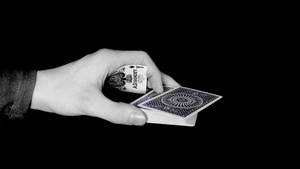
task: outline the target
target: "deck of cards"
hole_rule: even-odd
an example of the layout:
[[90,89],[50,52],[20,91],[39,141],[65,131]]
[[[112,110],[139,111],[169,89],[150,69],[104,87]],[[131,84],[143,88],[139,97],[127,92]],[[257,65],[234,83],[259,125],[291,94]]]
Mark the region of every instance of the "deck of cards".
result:
[[147,123],[165,124],[172,125],[191,126],[195,126],[197,116],[200,111],[204,109],[218,100],[222,98],[222,96],[185,87],[178,87],[174,88],[168,87],[164,87],[163,93],[158,94],[153,91],[146,93],[147,85],[147,66],[139,65],[125,65],[117,70],[111,75],[107,79],[108,85],[121,91],[135,93],[146,94],[131,103],[145,112],[147,116]]
[[188,88],[184,87],[170,88],[172,87],[164,87],[164,92],[160,94],[155,93],[153,90],[141,97],[131,103],[141,109],[146,113],[147,117],[147,123],[165,124],[172,125],[191,126],[195,126],[196,121],[198,113],[199,112],[204,109],[218,100],[222,98],[222,96],[210,93]]

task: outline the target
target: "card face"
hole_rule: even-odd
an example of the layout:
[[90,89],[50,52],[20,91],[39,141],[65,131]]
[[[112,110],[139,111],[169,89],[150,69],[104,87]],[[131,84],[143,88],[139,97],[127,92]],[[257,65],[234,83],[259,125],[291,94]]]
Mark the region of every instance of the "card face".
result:
[[147,66],[139,65],[125,65],[119,69],[107,78],[106,83],[110,86],[118,89],[125,92],[140,93],[146,93],[147,81]]
[[[155,97],[159,95],[159,94],[155,92],[153,90],[151,91],[145,95],[140,98],[139,98],[131,103],[132,104],[136,106],[137,108],[138,106],[138,105],[149,100],[150,99]],[[173,88],[169,87],[165,87],[164,85],[163,89],[163,93],[168,91]]]
[[214,102],[220,99],[222,97],[221,96],[201,91],[184,87],[178,87],[178,88],[171,90],[170,91],[157,96],[150,99],[146,99],[147,101],[144,100],[142,103],[138,104],[138,106],[147,109],[159,111],[169,113],[180,117],[185,118],[200,111]]

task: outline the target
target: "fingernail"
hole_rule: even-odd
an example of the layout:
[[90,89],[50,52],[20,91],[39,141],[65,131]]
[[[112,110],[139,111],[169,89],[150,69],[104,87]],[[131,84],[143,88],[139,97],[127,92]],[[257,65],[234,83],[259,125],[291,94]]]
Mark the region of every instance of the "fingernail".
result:
[[135,125],[140,126],[144,125],[146,122],[146,118],[144,114],[137,112],[133,112],[135,113],[132,113],[130,117],[131,123],[131,124]]

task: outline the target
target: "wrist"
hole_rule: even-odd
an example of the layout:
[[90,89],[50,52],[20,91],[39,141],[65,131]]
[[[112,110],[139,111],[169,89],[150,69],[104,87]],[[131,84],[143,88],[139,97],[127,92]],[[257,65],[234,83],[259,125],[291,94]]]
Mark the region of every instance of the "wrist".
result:
[[36,82],[32,97],[31,106],[30,108],[33,109],[40,110],[44,111],[51,112],[51,111],[48,105],[47,104],[47,93],[46,95],[47,89],[47,85],[49,85],[49,80],[45,72],[46,71],[37,71]]

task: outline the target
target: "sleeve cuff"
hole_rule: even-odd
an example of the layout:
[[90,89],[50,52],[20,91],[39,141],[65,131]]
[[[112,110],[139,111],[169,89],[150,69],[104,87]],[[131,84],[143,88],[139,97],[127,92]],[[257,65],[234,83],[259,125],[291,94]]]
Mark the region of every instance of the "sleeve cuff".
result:
[[37,74],[36,70],[31,70],[29,71],[21,71],[16,73],[15,76],[16,80],[15,91],[16,91],[13,97],[13,103],[10,107],[10,111],[7,114],[10,119],[13,118],[22,118],[23,116],[27,111],[31,103],[33,93],[36,81],[36,78]]

